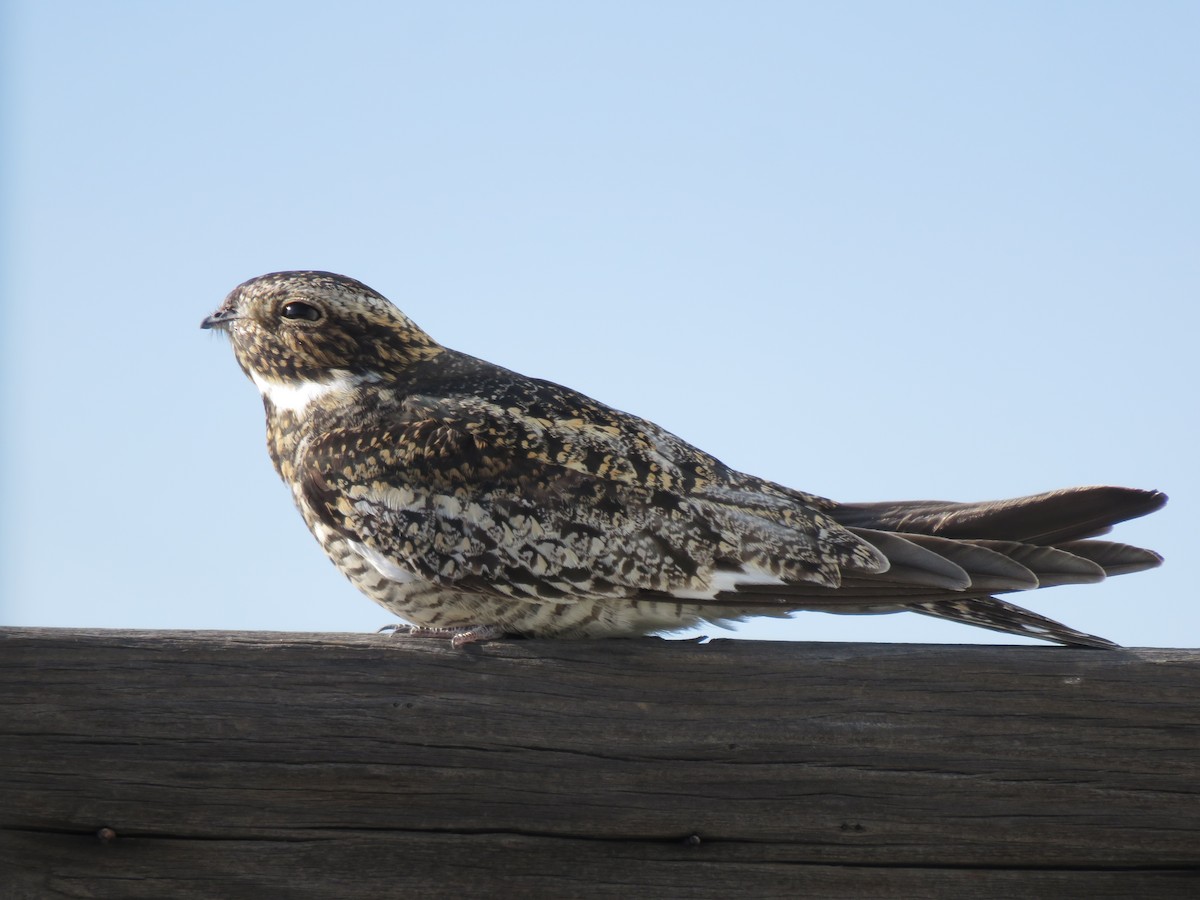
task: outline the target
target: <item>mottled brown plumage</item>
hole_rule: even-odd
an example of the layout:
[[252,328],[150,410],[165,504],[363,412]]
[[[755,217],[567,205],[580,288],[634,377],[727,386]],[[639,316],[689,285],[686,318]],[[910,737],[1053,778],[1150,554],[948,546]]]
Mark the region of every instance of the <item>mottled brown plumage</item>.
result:
[[452,635],[458,642],[507,633],[567,637],[630,635],[806,609],[851,613],[908,610],[1003,631],[1090,646],[1114,645],[1002,601],[992,594],[1066,583],[1083,583],[1159,565],[1157,553],[1093,539],[1117,522],[1153,511],[1166,501],[1162,493],[1113,487],[1077,488],[1003,502],[840,504],[740,473],[650,422],[619,412],[560,385],[527,377],[440,346],[379,294],[353,279],[322,272],[283,272],[252,279],[235,289],[203,326],[229,333],[238,362],[264,396],[270,455],[313,533],[337,566],[366,594],[425,633]]

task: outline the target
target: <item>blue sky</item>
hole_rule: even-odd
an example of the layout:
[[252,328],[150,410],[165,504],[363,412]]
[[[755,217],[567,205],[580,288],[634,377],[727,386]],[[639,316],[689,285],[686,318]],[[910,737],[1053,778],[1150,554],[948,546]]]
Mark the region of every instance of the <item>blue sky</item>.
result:
[[[1196,303],[1200,286],[1199,7],[1192,2],[508,3],[16,2],[4,8],[4,531],[0,625],[368,631],[391,620],[333,569],[306,531],[265,456],[261,403],[224,344],[197,326],[237,282],[271,270],[320,267],[357,277],[384,293],[444,344],[568,385],[660,423],[739,468],[837,499],[985,499],[1095,482],[1163,489],[1173,496],[1168,508],[1117,533],[1169,557],[1159,571],[1025,597],[1035,610],[1128,645],[1200,646],[1200,612],[1191,575],[1198,515]],[[745,626],[742,636],[785,639],[996,642],[1004,637],[914,616],[803,616]]]

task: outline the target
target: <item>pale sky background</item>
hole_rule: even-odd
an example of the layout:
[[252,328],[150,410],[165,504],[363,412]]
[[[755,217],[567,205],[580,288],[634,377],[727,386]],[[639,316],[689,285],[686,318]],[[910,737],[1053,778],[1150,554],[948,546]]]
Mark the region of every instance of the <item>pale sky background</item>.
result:
[[[660,423],[740,469],[837,499],[987,499],[1093,482],[1159,488],[1173,496],[1166,511],[1120,528],[1118,537],[1165,553],[1162,570],[1024,597],[1033,609],[1127,645],[1200,646],[1196,584],[1200,254],[1200,4],[1189,2],[660,2],[184,3],[9,1],[3,22],[4,386],[3,575],[0,624],[88,627],[368,631],[394,620],[348,585],[309,536],[265,454],[261,403],[225,343],[197,327],[239,281],[272,270],[321,267],[359,278],[389,297],[444,344],[568,385]],[[811,613],[743,628],[741,635],[785,639],[1001,642],[1004,636],[915,616],[839,617]]]

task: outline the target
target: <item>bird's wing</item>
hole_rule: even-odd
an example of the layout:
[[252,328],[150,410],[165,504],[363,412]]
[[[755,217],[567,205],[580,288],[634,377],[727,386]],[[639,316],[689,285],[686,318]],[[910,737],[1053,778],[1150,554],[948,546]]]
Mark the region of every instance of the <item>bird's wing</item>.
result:
[[1059,545],[1105,534],[1117,523],[1153,512],[1165,505],[1166,497],[1162,492],[1109,486],[1090,486],[1062,489],[1039,494],[998,501],[967,503],[939,501],[912,501],[839,504],[836,517],[843,525],[938,536],[943,538],[1005,540],[1037,545]]
[[706,602],[738,579],[751,583],[838,585],[843,570],[869,572],[886,567],[886,561],[867,541],[839,525],[801,495],[781,488],[739,490],[726,467],[659,428],[597,404],[574,418],[527,403],[514,407],[483,398],[412,396],[376,421],[329,429],[309,441],[297,461],[303,499],[326,525],[419,578],[459,590],[547,600],[652,595]]

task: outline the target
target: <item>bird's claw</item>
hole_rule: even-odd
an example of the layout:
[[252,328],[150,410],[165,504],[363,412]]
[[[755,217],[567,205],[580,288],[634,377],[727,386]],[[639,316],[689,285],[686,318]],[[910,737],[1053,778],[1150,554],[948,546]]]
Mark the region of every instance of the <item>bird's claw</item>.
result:
[[453,648],[480,641],[496,639],[504,636],[504,630],[494,625],[482,625],[457,628],[444,628],[397,623],[381,627],[377,633],[390,632],[393,637],[399,635],[414,637],[423,637],[449,640]]

